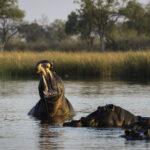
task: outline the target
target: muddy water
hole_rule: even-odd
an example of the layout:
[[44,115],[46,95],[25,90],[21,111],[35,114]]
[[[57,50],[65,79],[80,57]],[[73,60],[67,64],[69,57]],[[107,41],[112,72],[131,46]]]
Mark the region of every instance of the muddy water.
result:
[[[85,128],[80,128],[62,127],[62,125],[57,125],[41,124],[41,122],[27,116],[28,111],[36,104],[39,99],[38,91],[37,87],[38,85],[38,81],[22,80],[0,80],[0,150],[28,150],[26,149],[35,150],[46,150],[51,149],[64,150],[62,149],[68,150],[72,149],[77,150],[91,149],[116,150],[125,150],[150,149],[150,141],[128,141],[120,137],[124,131],[121,129],[115,129],[111,128],[107,129]],[[103,105],[112,103],[116,105],[120,106],[130,111],[136,115],[150,116],[150,84],[148,83],[127,82],[115,81],[64,81],[66,92],[66,96],[70,101],[74,107],[76,111],[76,115],[73,119],[78,119],[82,116],[85,116],[96,109],[99,105]]]

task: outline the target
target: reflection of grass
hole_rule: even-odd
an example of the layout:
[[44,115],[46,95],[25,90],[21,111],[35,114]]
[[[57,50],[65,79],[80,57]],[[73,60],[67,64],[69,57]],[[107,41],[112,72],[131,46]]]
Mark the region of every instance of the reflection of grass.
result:
[[2,52],[4,53],[0,53],[0,76],[31,76],[35,75],[34,70],[34,66],[36,62],[42,59],[46,59],[51,60],[54,62],[54,69],[60,76],[79,77],[85,77],[92,76],[90,77],[115,78],[150,78],[150,52],[117,52],[115,53],[111,52],[107,53],[85,52],[74,52],[76,53],[70,52],[68,53],[62,52],[10,52]]

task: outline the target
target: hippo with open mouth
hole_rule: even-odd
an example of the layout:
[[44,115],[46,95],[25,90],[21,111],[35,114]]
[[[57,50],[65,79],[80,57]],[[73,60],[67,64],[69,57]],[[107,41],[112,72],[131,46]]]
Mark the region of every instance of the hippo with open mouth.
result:
[[38,86],[39,92],[40,98],[41,98],[37,104],[30,110],[28,114],[35,117],[40,119],[49,118],[53,119],[58,118],[66,118],[61,122],[64,122],[64,120],[68,119],[74,116],[75,114],[74,110],[71,104],[65,96],[65,90],[61,78],[54,72],[50,70],[53,68],[53,63],[47,60],[42,60],[38,62],[35,67],[37,73],[41,75],[40,77],[39,88]]

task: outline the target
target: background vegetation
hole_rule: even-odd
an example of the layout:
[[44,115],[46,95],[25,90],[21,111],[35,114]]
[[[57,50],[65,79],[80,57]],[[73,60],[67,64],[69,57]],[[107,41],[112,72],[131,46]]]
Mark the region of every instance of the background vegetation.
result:
[[112,78],[125,79],[150,79],[150,52],[142,52],[144,51],[138,52],[114,52],[102,53],[94,52],[96,53],[90,52],[50,52],[47,51],[43,52],[1,52],[0,55],[0,75],[1,77],[6,76],[13,76],[11,77],[18,76],[16,77],[22,76],[26,77],[30,76],[31,77],[36,76],[36,74],[34,70],[34,67],[37,62],[38,61],[42,59],[46,59],[50,60],[54,62],[54,69],[57,73],[58,74],[64,78],[76,78],[78,77],[83,78],[87,77],[98,78],[107,78],[114,79]]
[[6,50],[11,51],[15,50],[22,51],[29,50],[40,51],[49,50],[72,51],[80,51],[84,50],[89,51],[111,51],[146,50],[150,49],[150,3],[145,4],[145,5],[135,0],[76,0],[76,5],[79,5],[78,9],[68,14],[68,19],[64,21],[60,20],[56,20],[52,23],[48,24],[45,16],[39,21],[29,22],[31,23],[22,21],[24,16],[24,12],[18,8],[17,0],[7,0],[3,1],[0,1],[0,42],[1,50]]

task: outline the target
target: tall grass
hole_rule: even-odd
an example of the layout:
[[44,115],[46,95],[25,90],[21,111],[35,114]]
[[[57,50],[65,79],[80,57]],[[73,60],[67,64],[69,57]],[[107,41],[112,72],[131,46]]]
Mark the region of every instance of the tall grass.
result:
[[60,76],[65,77],[75,77],[108,78],[121,78],[128,79],[133,78],[146,79],[150,79],[150,52],[114,52],[103,53],[93,52],[53,52],[49,51],[45,52],[31,52],[27,51],[29,52],[4,52],[0,53],[0,76],[19,76],[23,77],[28,76],[32,77],[35,75],[34,68],[35,64],[41,59],[45,59],[53,61],[54,65],[54,71],[56,71]]

